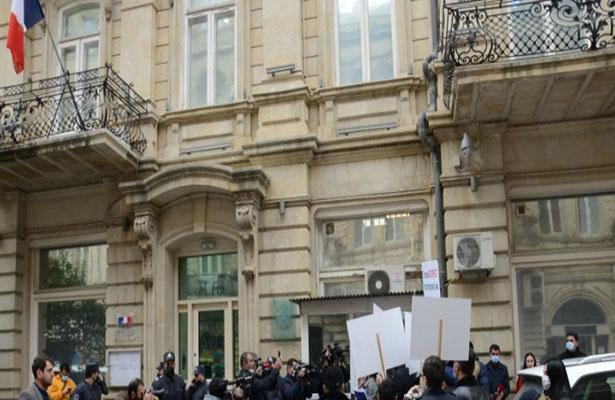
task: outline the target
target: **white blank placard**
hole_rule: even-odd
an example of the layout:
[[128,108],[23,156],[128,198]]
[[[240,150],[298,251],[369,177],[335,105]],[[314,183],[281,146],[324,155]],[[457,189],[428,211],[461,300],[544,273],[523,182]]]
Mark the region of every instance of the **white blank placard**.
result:
[[410,359],[422,360],[433,355],[438,356],[439,334],[440,319],[442,322],[442,349],[440,357],[444,360],[467,360],[469,351],[471,312],[471,299],[413,297],[412,304],[412,318]]
[[114,350],[109,352],[109,386],[127,386],[132,379],[137,378],[141,378],[141,350]]

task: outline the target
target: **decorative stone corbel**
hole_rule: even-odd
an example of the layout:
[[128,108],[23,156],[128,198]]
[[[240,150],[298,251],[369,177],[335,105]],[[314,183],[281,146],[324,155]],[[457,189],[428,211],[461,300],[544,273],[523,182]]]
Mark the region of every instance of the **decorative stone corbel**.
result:
[[157,223],[153,213],[135,213],[134,226],[135,234],[138,240],[138,243],[143,253],[142,276],[141,280],[147,288],[152,288],[154,278],[153,275],[152,242],[157,231]]
[[106,21],[108,22],[111,20],[113,5],[113,1],[111,0],[106,0],[105,2],[104,9]]
[[240,231],[240,238],[243,246],[244,262],[242,273],[246,279],[251,280],[255,274],[255,268],[254,257],[255,259],[254,232],[257,227],[257,210],[255,206],[251,204],[245,204],[236,206],[236,221]]

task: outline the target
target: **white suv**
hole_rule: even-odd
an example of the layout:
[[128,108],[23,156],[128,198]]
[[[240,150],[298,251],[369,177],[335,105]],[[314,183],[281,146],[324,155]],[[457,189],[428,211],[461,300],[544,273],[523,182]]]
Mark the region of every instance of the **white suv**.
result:
[[[563,360],[573,394],[573,400],[615,400],[615,353],[610,353],[578,358]],[[543,373],[543,366],[541,365],[536,367],[525,369],[518,372],[518,376],[523,378],[524,383],[521,389],[514,398],[515,400],[519,399],[522,393],[530,389],[535,389],[542,393],[542,385],[541,380]]]

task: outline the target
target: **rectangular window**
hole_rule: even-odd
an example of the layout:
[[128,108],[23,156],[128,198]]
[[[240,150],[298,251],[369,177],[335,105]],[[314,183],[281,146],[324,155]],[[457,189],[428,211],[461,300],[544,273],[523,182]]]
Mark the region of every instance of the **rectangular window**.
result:
[[517,268],[516,280],[519,320],[520,350],[518,354],[533,352],[540,363],[565,351],[564,345],[566,332],[573,331],[579,333],[581,350],[588,354],[601,354],[615,351],[615,339],[609,327],[615,323],[615,314],[612,307],[615,302],[615,295],[611,289],[615,283],[614,273],[615,265],[595,265],[590,262],[586,262],[580,265],[537,268]]
[[184,379],[188,379],[188,314],[185,312],[180,312],[178,319],[178,326],[179,330],[178,335],[179,335],[178,346],[179,359],[178,366],[179,373]]
[[107,251],[108,245],[103,244],[101,245],[91,245],[85,246],[50,249],[44,249],[40,251],[39,281],[39,289],[48,289],[89,286],[103,284],[106,282],[107,266]]
[[102,370],[105,371],[105,304],[103,300],[76,300],[40,302],[38,306],[38,352],[46,354],[56,361],[69,363],[71,367],[71,378],[77,383],[82,382],[84,378],[86,362],[98,362]]
[[537,200],[518,200],[513,202],[513,246],[515,251],[531,251],[613,246],[615,242],[611,224],[606,222],[615,220],[615,194],[604,194],[603,195],[583,196]]
[[338,81],[341,85],[388,79],[394,78],[394,54],[393,33],[394,19],[393,0],[336,0],[336,34],[337,66]]
[[322,269],[354,268],[369,266],[404,265],[419,264],[424,258],[423,241],[425,218],[424,213],[401,213],[395,213],[351,218],[324,222],[322,232],[323,254]]
[[184,257],[179,259],[179,300],[184,300],[204,298],[227,297],[233,297],[238,295],[238,274],[237,253]]
[[[187,16],[188,38],[187,52],[186,81],[187,107],[200,107],[208,105],[229,103],[235,100],[235,58],[236,54],[235,43],[235,31],[236,27],[234,7],[229,7],[227,2],[208,0],[191,0]],[[210,8],[218,5],[222,3],[222,8]]]

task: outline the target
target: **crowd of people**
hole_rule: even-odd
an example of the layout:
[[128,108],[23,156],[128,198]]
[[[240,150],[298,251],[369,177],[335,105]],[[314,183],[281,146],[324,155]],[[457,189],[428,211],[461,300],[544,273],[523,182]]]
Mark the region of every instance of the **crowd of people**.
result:
[[[316,392],[323,400],[348,400],[350,374],[347,360],[336,350],[329,348],[323,351],[323,357],[317,368],[291,358],[286,363],[285,377],[280,373],[284,365],[282,357],[271,357],[263,364],[254,352],[244,352],[240,358],[241,369],[235,381],[228,381],[220,377],[214,377],[208,383],[203,366],[195,367],[190,385],[186,389],[186,383],[182,377],[175,373],[175,354],[170,351],[165,353],[157,369],[157,375],[148,389],[142,379],[134,378],[125,390],[115,398],[124,400],[307,400]],[[411,374],[405,366],[388,370],[385,375],[377,374],[360,378],[357,383],[359,389],[352,394],[360,400],[396,400],[420,399],[425,400],[504,400],[511,393],[508,369],[500,360],[500,348],[496,343],[489,347],[489,361],[485,364],[479,360],[470,341],[467,360],[450,361],[446,362],[435,356],[429,357],[422,362],[421,372]],[[103,394],[108,395],[109,391],[97,363],[87,363],[85,370],[85,380],[78,385],[70,378],[71,366],[65,362],[55,371],[52,359],[45,356],[37,356],[32,363],[34,382],[20,394],[18,400],[101,400]],[[579,348],[579,339],[577,333],[569,332],[566,337],[565,351],[556,358],[544,362],[542,381],[544,389],[542,393],[534,389],[523,391],[520,400],[571,400],[572,394],[562,359],[587,356]],[[527,353],[523,360],[523,369],[539,365],[533,353]],[[518,377],[515,390],[520,393],[524,381]]]

